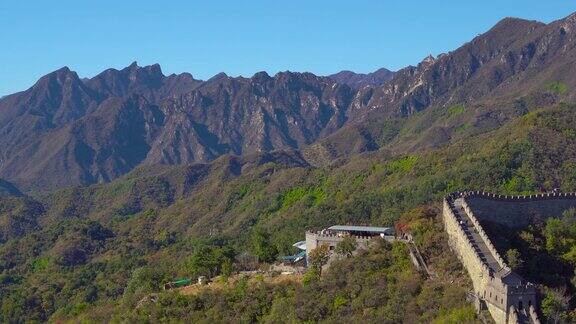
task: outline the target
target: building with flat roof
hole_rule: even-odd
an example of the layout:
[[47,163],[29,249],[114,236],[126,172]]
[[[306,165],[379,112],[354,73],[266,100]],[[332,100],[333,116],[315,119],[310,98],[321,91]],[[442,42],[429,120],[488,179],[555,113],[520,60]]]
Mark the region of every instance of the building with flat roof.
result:
[[328,228],[327,230],[336,232],[341,233],[348,233],[349,235],[364,236],[371,236],[383,234],[385,235],[394,236],[394,229],[387,227],[358,226],[344,225],[335,225]]
[[[308,260],[311,251],[322,245],[327,245],[330,251],[334,251],[337,245],[346,237],[354,237],[357,243],[357,248],[366,248],[374,237],[380,237],[390,241],[395,239],[394,229],[387,227],[360,226],[340,225],[335,225],[319,231],[307,231],[305,244],[306,254],[306,260]],[[329,263],[333,260],[334,253],[332,252]]]

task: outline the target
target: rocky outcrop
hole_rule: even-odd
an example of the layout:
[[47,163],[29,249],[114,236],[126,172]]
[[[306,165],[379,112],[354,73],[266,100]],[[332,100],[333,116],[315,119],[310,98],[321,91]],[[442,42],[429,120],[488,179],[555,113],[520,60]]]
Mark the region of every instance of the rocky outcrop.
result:
[[[48,190],[65,186],[82,185],[112,180],[140,165],[206,162],[226,154],[246,154],[284,149],[303,149],[333,134],[340,143],[331,142],[311,150],[320,162],[333,159],[345,153],[354,154],[378,149],[379,145],[372,134],[380,134],[377,126],[368,132],[365,127],[376,120],[405,117],[430,107],[440,108],[455,104],[482,104],[539,93],[551,104],[559,100],[573,100],[576,95],[576,64],[572,61],[576,54],[576,19],[574,15],[549,24],[517,19],[505,19],[488,31],[452,52],[424,59],[420,64],[400,70],[392,76],[385,69],[365,76],[347,72],[323,78],[309,73],[282,72],[272,77],[262,71],[249,78],[235,78],[220,74],[206,81],[197,80],[187,73],[165,76],[158,64],[140,68],[135,62],[122,70],[109,69],[90,79],[82,79],[65,67],[43,77],[30,89],[0,99],[0,176],[25,190]],[[421,130],[427,139],[418,146],[434,149],[450,140],[450,133],[436,124]]]
[[341,128],[347,120],[347,109],[354,93],[349,87],[309,73],[282,72],[273,77],[259,72],[251,78],[231,78],[222,74],[204,82],[194,80],[190,74],[164,76],[158,65],[142,67],[133,64],[121,71],[110,69],[89,80],[80,80],[76,74],[65,67],[44,77],[33,87],[24,92],[3,98],[0,105],[0,175],[26,190],[48,190],[63,187],[110,181],[140,165],[165,164],[180,164],[211,161],[224,154],[239,155],[302,147]]

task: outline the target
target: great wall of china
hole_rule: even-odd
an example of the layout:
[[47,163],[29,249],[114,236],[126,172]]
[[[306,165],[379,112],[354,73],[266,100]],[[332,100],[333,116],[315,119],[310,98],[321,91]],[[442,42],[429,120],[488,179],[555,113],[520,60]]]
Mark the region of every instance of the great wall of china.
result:
[[496,323],[540,323],[537,313],[538,304],[536,287],[511,270],[492,243],[482,226],[480,220],[492,222],[512,228],[521,228],[527,226],[536,218],[542,219],[561,216],[562,212],[570,208],[576,208],[576,193],[554,193],[525,196],[515,196],[497,195],[478,191],[455,192],[443,200],[443,219],[450,246],[457,254],[470,276],[474,289],[474,297],[477,309],[487,308]]

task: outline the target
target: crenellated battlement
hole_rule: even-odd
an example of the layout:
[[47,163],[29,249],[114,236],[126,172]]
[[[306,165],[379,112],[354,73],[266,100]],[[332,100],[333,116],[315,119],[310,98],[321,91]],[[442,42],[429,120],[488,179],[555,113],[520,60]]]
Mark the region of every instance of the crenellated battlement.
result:
[[[455,214],[453,208],[453,202],[448,199],[444,199],[444,210],[445,224],[446,222],[446,218],[449,220],[452,226],[456,230],[459,237],[466,238],[467,234],[464,229],[463,225],[461,221]],[[482,258],[478,250],[469,239],[463,239],[460,243],[465,245],[468,250],[473,252],[471,254],[475,259],[474,261],[479,264],[482,271],[486,273],[491,273],[487,263]]]
[[488,248],[490,252],[495,258],[498,262],[500,268],[506,271],[511,271],[511,270],[494,246],[472,210],[467,203],[465,199],[462,204],[465,212],[467,213],[478,233]]
[[503,195],[490,193],[482,191],[463,191],[461,192],[456,192],[447,196],[450,197],[458,197],[467,198],[471,197],[484,198],[504,202],[539,201],[551,199],[576,199],[576,192],[570,193],[555,192],[530,195]]
[[449,194],[443,201],[443,217],[445,228],[449,238],[450,247],[455,251],[467,270],[473,283],[475,294],[479,301],[478,308],[484,303],[497,323],[512,323],[519,313],[530,317],[533,322],[537,322],[536,305],[536,287],[531,283],[524,280],[509,267],[492,242],[489,236],[484,229],[480,220],[489,220],[511,227],[524,226],[532,221],[531,217],[552,217],[569,208],[576,207],[576,193],[551,193],[521,196],[500,195],[479,191],[465,191]]

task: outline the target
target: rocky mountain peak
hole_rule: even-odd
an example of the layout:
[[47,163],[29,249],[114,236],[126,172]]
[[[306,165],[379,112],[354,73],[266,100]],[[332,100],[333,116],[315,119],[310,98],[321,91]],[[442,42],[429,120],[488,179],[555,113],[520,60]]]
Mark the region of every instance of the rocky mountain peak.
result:
[[64,86],[69,86],[75,82],[81,82],[76,72],[71,71],[68,67],[65,66],[46,75],[40,78],[33,87],[34,88],[39,89],[51,85],[55,86],[59,85]]
[[229,78],[227,74],[223,72],[221,72],[208,79],[207,82],[210,83],[221,81]]
[[435,62],[435,58],[430,54],[423,60],[423,62],[428,63],[433,63]]
[[430,54],[420,62],[419,67],[426,68],[430,66],[436,62],[436,59]]
[[[173,77],[169,78],[164,75],[159,64],[155,64],[143,67],[138,66],[138,62],[134,62],[121,70],[109,69],[84,82],[103,97],[116,96],[121,97],[129,95],[133,93],[139,93],[145,96],[151,100],[159,100],[164,97],[164,92],[163,88],[166,84],[168,78],[171,88],[182,89],[183,92],[188,86],[191,90],[196,81],[191,78],[182,77],[178,78]],[[181,87],[177,84],[184,84],[187,86]]]
[[95,93],[85,85],[83,81],[78,77],[77,73],[72,71],[67,67],[63,67],[40,78],[33,87],[22,93],[21,99],[22,103],[20,107],[9,107],[5,112],[8,116],[11,112],[11,109],[19,109],[21,113],[25,112],[34,116],[40,117],[47,123],[42,126],[50,128],[56,125],[68,122],[76,118],[81,117],[90,106],[90,104],[96,97]]
[[506,17],[501,20],[488,31],[483,36],[488,36],[502,38],[506,38],[506,35],[512,35],[516,34],[520,32],[524,33],[528,33],[535,29],[547,25],[537,21],[511,17]]
[[158,63],[151,65],[142,67],[138,66],[137,62],[133,62],[132,64],[125,68],[125,70],[129,71],[130,76],[135,80],[139,77],[142,78],[155,78],[160,79],[164,77],[160,66]]
[[330,75],[327,77],[338,83],[345,84],[354,89],[358,89],[367,86],[378,86],[382,85],[392,79],[394,72],[391,71],[385,68],[381,68],[369,74],[356,73],[348,70],[342,71],[332,75]]
[[[210,161],[228,153],[240,155],[288,148],[299,149],[346,128],[361,125],[363,121],[385,118],[401,118],[429,108],[447,107],[464,102],[480,102],[510,94],[530,95],[535,91],[548,91],[552,82],[561,83],[562,100],[572,99],[576,85],[573,59],[576,49],[576,40],[565,35],[572,32],[575,19],[574,15],[547,25],[532,21],[509,18],[503,20],[491,29],[455,50],[436,57],[428,56],[417,67],[411,66],[395,72],[384,69],[365,74],[344,71],[325,77],[310,73],[280,72],[272,76],[265,72],[258,72],[249,78],[233,77],[220,73],[206,81],[195,80],[189,73],[165,76],[158,64],[142,67],[135,62],[120,70],[109,69],[90,79],[82,80],[66,67],[45,75],[29,90],[0,99],[0,176],[25,190],[45,174],[68,175],[67,185],[91,183],[110,180],[141,164],[173,164]],[[362,149],[376,147],[367,135],[358,147]],[[46,177],[43,184],[48,187],[61,180]],[[121,150],[134,150],[123,156]]]
[[270,81],[272,79],[270,75],[266,72],[264,71],[260,71],[262,72],[258,72],[252,76],[251,80],[256,83],[261,83]]

